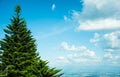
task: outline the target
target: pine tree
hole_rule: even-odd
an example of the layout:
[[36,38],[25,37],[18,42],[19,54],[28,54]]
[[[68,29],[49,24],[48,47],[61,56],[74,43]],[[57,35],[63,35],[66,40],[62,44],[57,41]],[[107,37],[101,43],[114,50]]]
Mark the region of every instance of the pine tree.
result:
[[1,73],[0,74],[5,74],[6,77],[59,77],[63,74],[60,73],[61,70],[56,70],[55,68],[51,68],[47,65],[48,63],[47,61],[41,60],[41,59],[36,52],[37,49],[36,48],[35,41],[32,35],[31,36],[31,31],[27,29],[26,23],[24,19],[20,17],[21,13],[20,15],[21,9],[19,5],[18,5],[15,10],[15,16],[13,16],[11,20],[11,24],[9,24],[7,25],[7,29],[4,29],[5,34],[5,38],[0,41],[0,50],[1,55],[0,60],[0,69],[2,69]]

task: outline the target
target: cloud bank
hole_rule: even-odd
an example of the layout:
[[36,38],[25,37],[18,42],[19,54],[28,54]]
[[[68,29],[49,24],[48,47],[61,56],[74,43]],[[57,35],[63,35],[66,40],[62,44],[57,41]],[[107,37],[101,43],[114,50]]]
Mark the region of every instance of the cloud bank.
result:
[[75,22],[76,20],[79,25],[77,28],[78,31],[85,30],[83,31],[99,30],[107,30],[116,29],[120,29],[120,8],[119,10],[120,5],[120,1],[118,0],[94,0],[95,1],[91,0],[83,0],[83,7],[82,11],[73,11],[72,14],[72,18]]
[[57,58],[56,59],[54,62],[55,64],[68,65],[72,64],[73,66],[74,64],[77,65],[75,64],[82,65],[92,65],[90,64],[94,65],[98,64],[101,60],[100,59],[96,54],[94,51],[90,50],[86,47],[84,46],[80,46],[70,45],[66,42],[62,42],[61,45],[62,51],[69,52],[71,52],[65,56],[61,56]]
[[[108,65],[119,65],[120,63],[120,31],[113,31],[113,32],[102,34],[104,35],[101,35],[97,33],[95,33],[93,38],[89,40],[91,41],[90,42],[100,47],[102,47],[102,48],[104,52],[104,54],[102,58],[102,60],[103,58],[102,63],[104,63]],[[99,44],[102,43],[104,44]]]

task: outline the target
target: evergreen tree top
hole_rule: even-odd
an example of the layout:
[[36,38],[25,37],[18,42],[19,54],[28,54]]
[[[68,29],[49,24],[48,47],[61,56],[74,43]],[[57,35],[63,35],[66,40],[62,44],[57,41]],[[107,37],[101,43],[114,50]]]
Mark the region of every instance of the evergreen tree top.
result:
[[17,15],[21,12],[21,8],[20,5],[18,5],[15,7],[15,11]]

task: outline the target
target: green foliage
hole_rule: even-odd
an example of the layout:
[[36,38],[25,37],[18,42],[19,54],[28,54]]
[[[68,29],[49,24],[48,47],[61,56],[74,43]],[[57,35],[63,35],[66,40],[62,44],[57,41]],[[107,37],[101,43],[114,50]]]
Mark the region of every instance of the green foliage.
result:
[[1,69],[0,73],[2,77],[33,77],[59,77],[63,74],[60,73],[61,70],[57,70],[54,68],[50,68],[47,64],[49,63],[46,61],[40,59],[42,58],[39,58],[36,52],[37,49],[36,48],[35,41],[31,34],[30,30],[27,29],[25,20],[22,18],[20,18],[20,13],[21,9],[20,6],[17,6],[15,10],[15,16],[13,16],[11,20],[11,24],[8,24],[7,29],[4,29],[5,34],[5,38],[0,41],[0,69]]

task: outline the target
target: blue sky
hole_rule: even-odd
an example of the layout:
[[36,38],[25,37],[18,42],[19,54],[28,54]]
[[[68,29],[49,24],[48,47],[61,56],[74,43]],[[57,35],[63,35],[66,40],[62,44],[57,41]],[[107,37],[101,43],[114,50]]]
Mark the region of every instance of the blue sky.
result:
[[118,0],[88,0],[9,0],[0,0],[0,39],[4,38],[4,34],[3,29],[7,27],[5,26],[10,23],[10,19],[14,13],[14,9],[17,4],[21,5],[22,11],[22,17],[24,17],[27,22],[27,26],[31,31],[33,36],[36,40],[37,50],[40,54],[43,59],[48,60],[50,65],[53,66],[65,68],[75,67],[79,69],[80,69],[81,66],[96,66],[100,68],[104,66],[120,66],[120,14],[120,8],[119,10],[120,5],[120,1]]

